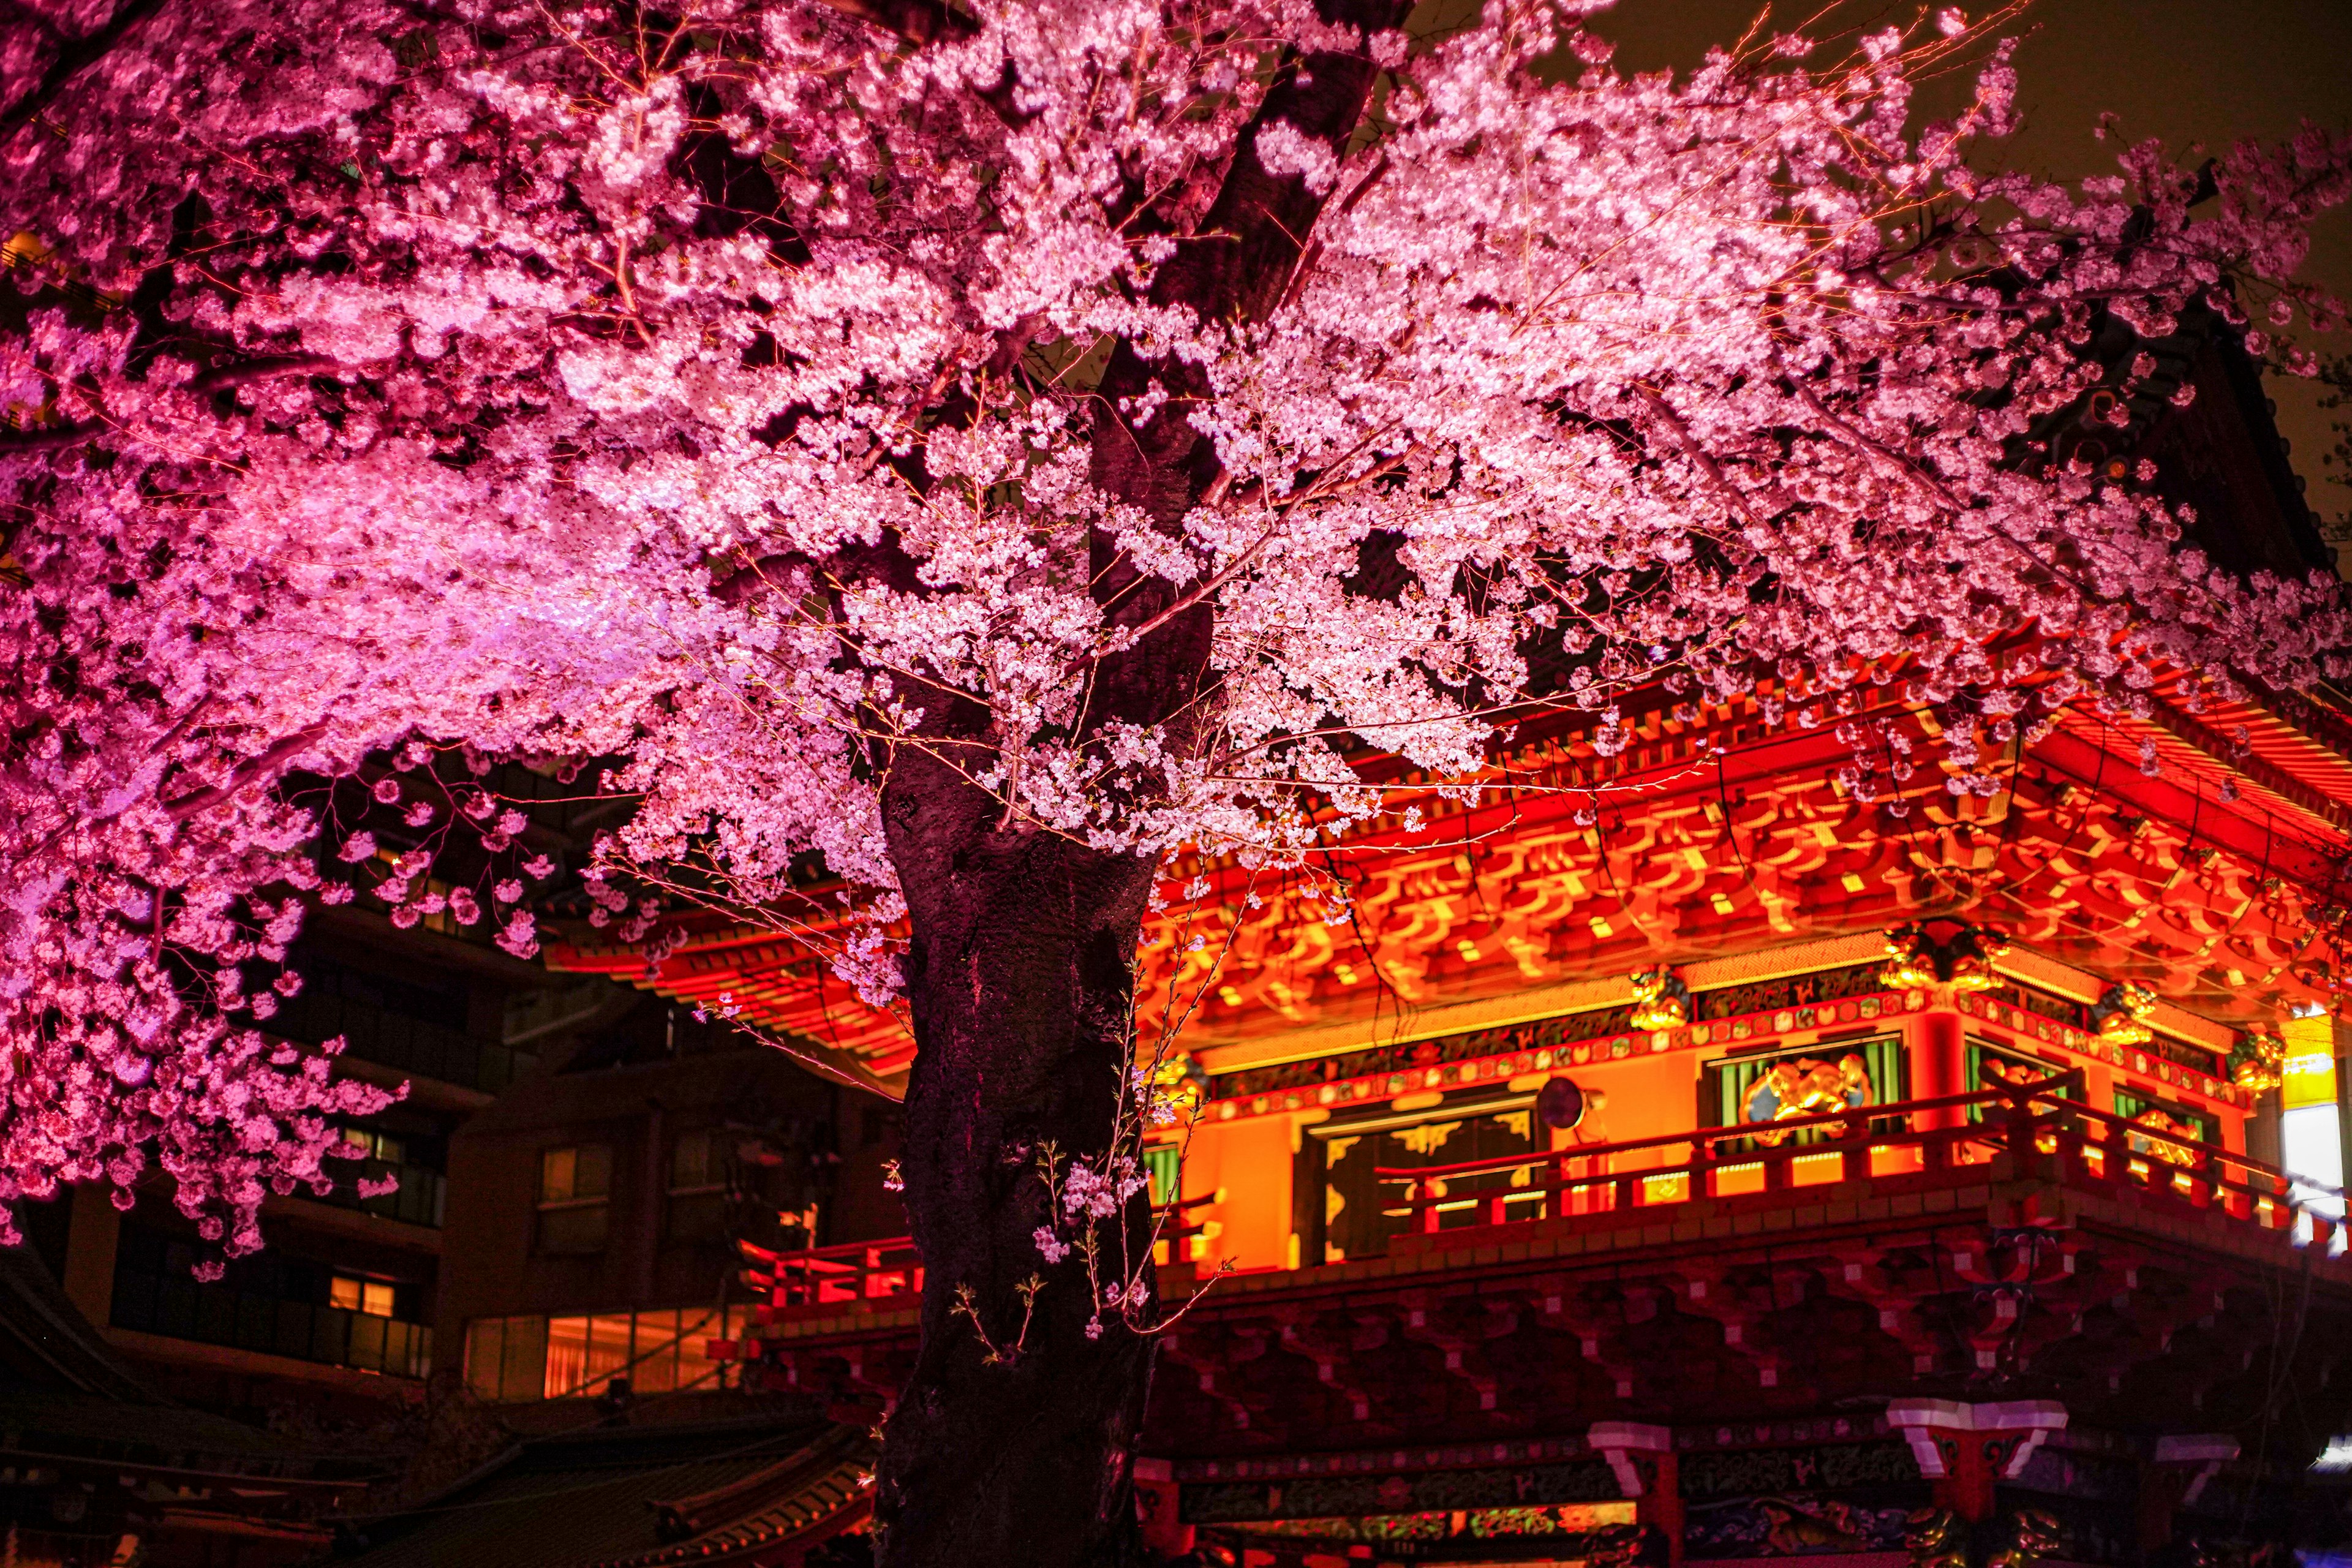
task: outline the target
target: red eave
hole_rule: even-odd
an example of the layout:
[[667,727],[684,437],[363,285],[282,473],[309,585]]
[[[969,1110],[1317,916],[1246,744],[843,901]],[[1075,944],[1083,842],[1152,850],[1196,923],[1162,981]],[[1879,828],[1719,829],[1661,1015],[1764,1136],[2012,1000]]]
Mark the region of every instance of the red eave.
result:
[[[1911,919],[1970,911],[2088,971],[2142,980],[2199,1015],[2234,1021],[2328,989],[2312,937],[2337,900],[2337,868],[2352,838],[2352,759],[2255,702],[2191,716],[2162,691],[2148,721],[2072,710],[2023,759],[1986,759],[2009,786],[1990,800],[1948,794],[1945,772],[1923,752],[1901,818],[1852,797],[1833,778],[1852,751],[1829,723],[1767,727],[1755,701],[1738,699],[1686,725],[1655,710],[1641,715],[1623,753],[1605,759],[1571,736],[1511,745],[1474,802],[1444,801],[1412,774],[1397,780],[1389,815],[1333,847],[1356,889],[1355,910],[1337,920],[1312,879],[1183,855],[1171,858],[1140,942],[1142,1027],[1153,1031],[1163,1010],[1183,1015],[1190,1049],[1277,1036],[1309,1024],[1373,1026],[1399,1011],[1633,973],[1653,965],[1881,930]],[[722,1007],[890,1075],[911,1063],[914,1042],[898,1015],[862,1005],[815,949],[786,934],[712,921],[650,972],[636,951],[574,944],[550,952],[554,967],[598,972],[712,1009]],[[2242,722],[2251,740],[2241,753],[2228,732]],[[1423,819],[1410,834],[1402,820],[1411,804]]]

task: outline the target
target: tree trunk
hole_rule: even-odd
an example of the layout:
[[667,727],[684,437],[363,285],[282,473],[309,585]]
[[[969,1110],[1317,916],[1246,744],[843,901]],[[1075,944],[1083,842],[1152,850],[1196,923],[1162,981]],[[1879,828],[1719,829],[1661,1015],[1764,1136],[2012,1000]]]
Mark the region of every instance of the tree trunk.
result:
[[[1125,1065],[1134,954],[1156,865],[1139,857],[1106,854],[1005,820],[1004,806],[967,777],[989,761],[988,715],[971,701],[942,705],[929,689],[927,748],[900,747],[887,762],[882,814],[913,928],[907,983],[919,1052],[909,1078],[901,1163],[907,1213],[926,1268],[919,1360],[887,1423],[875,1500],[882,1568],[1089,1568],[1135,1559],[1130,1478],[1156,1342],[1097,1308],[1079,1259],[1047,1265],[1034,1236],[1051,1218],[1036,1163],[1041,1144],[1095,1159],[1109,1146]],[[1204,321],[1264,320],[1288,288],[1322,198],[1259,167],[1253,150],[1256,127],[1280,119],[1340,150],[1360,120],[1376,72],[1361,55],[1315,54],[1290,63],[1270,89],[1210,213],[1157,278],[1155,300],[1189,305]],[[1182,399],[1205,391],[1189,366],[1148,363],[1121,344],[1098,387],[1094,481],[1174,530],[1218,473],[1213,451],[1171,405],[1141,430],[1125,425],[1118,407],[1156,382]],[[1205,745],[1217,729],[1211,605],[1182,612],[1093,670],[1082,735],[1113,720],[1161,727],[1176,748]],[[1139,626],[1169,610],[1180,590],[1139,574],[1100,538],[1093,564],[1097,595],[1113,623]],[[1324,0],[1326,19],[1377,29],[1402,24],[1403,0]],[[1139,1194],[1103,1237],[1113,1257],[1149,1247],[1150,1205]],[[1030,1310],[1020,1288],[1042,1276]]]
[[[1098,1153],[1109,1144],[1122,1066],[1133,953],[1154,867],[1139,858],[1102,855],[1045,833],[995,832],[968,818],[996,805],[959,780],[901,794],[893,783],[893,836],[967,847],[932,889],[910,892],[918,934],[909,961],[908,993],[920,1049],[909,1079],[902,1156],[907,1212],[926,1268],[920,1356],[888,1420],[876,1502],[889,1568],[1047,1568],[1109,1561],[1130,1515],[1129,1468],[1143,1413],[1154,1342],[1108,1317],[1092,1338],[1093,1294],[1077,1258],[1048,1266],[1034,1234],[1052,1220],[1035,1158],[1049,1139],[1066,1152]],[[1130,1244],[1149,1247],[1147,1204],[1139,1198],[1123,1216]],[[1043,1276],[1026,1326],[1019,1285]],[[980,1324],[955,1310],[967,1289]]]

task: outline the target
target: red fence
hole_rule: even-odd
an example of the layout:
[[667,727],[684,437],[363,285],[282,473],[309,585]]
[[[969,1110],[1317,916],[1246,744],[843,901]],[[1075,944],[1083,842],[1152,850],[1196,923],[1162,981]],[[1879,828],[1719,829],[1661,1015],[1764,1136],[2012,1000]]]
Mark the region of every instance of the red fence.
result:
[[[900,1237],[782,1253],[746,1243],[738,1243],[749,1265],[743,1275],[746,1284],[768,1296],[768,1306],[754,1310],[755,1319],[765,1323],[785,1310],[918,1296],[922,1290],[924,1268],[911,1237]],[[1202,1234],[1205,1227],[1188,1216],[1216,1200],[1205,1196],[1162,1206],[1155,1237],[1180,1257],[1188,1239]]]
[[[1379,1180],[1404,1187],[1400,1205],[1382,1212],[1410,1216],[1413,1231],[1436,1232],[1448,1214],[1476,1210],[1473,1224],[1665,1206],[1689,1200],[1900,1173],[1944,1172],[1984,1163],[2000,1152],[2056,1158],[2062,1173],[2164,1190],[2189,1203],[2270,1228],[2284,1228],[2313,1208],[2342,1215],[2343,1194],[2241,1153],[2082,1104],[2083,1077],[2079,1069],[2033,1082],[1760,1123],[1748,1123],[1437,1167],[1378,1169]],[[2333,1228],[2324,1214],[2310,1215],[2314,1236],[2324,1242]],[[1466,1198],[1453,1189],[1475,1181],[1481,1184]],[[1801,1142],[1791,1136],[1808,1131],[1830,1135]],[[1507,1186],[1479,1182],[1500,1175]]]
[[[1380,1180],[1404,1189],[1390,1215],[1409,1216],[1412,1231],[1438,1232],[1451,1214],[1465,1214],[1472,1225],[1670,1208],[1693,1198],[1790,1190],[1829,1183],[1904,1175],[1960,1175],[2004,1152],[2040,1163],[2051,1174],[2103,1188],[2126,1184],[2268,1230],[2289,1229],[2302,1218],[2315,1245],[2329,1243],[2345,1194],[2239,1152],[2079,1103],[2084,1077],[2079,1069],[2037,1081],[1762,1123],[1748,1123],[1435,1167],[1377,1170]],[[746,1281],[769,1298],[754,1315],[761,1323],[821,1307],[918,1296],[924,1270],[910,1237],[895,1237],[783,1253],[746,1246]],[[1205,1227],[1187,1216],[1216,1199],[1204,1196],[1162,1208],[1160,1237],[1177,1254]],[[736,1345],[712,1341],[711,1359],[732,1358]],[[1504,1181],[1462,1194],[1455,1187],[1496,1177]]]

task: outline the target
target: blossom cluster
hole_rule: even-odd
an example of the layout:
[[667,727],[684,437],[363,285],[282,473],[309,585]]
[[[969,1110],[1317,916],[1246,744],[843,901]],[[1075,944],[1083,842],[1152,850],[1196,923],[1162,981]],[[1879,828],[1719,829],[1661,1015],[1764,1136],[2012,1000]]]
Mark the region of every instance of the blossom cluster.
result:
[[1130,1228],[1125,1222],[1129,1204],[1149,1192],[1150,1177],[1132,1152],[1115,1142],[1113,1149],[1094,1160],[1081,1154],[1065,1159],[1051,1142],[1039,1148],[1036,1163],[1045,1189],[1048,1217],[1033,1234],[1045,1263],[1056,1266],[1076,1253],[1081,1258],[1092,1311],[1085,1331],[1089,1339],[1098,1339],[1104,1329],[1103,1313],[1108,1310],[1129,1319],[1131,1328],[1152,1328],[1145,1317],[1152,1298],[1144,1278],[1151,1264],[1149,1247],[1139,1252],[1130,1247]]
[[[481,756],[603,759],[636,805],[608,859],[749,907],[772,902],[813,862],[859,891],[842,971],[870,1001],[892,991],[902,882],[879,808],[890,759],[960,703],[985,717],[963,759],[1009,825],[1152,858],[1185,846],[1282,862],[1382,806],[1351,760],[1369,748],[1441,775],[1475,769],[1516,704],[1575,703],[1604,755],[1624,746],[1622,694],[1654,680],[1691,700],[1803,671],[1824,704],[1898,668],[1963,748],[2020,723],[2022,688],[2133,708],[2166,668],[2202,692],[2340,673],[2352,628],[2334,583],[2233,576],[2182,540],[2195,520],[2150,480],[2069,457],[2053,431],[2133,406],[2157,361],[2095,351],[2117,331],[2156,346],[2191,321],[2331,326],[2336,308],[2292,282],[2310,216],[2347,194],[2352,142],[2323,132],[2221,156],[2210,189],[2151,145],[2075,187],[1980,171],[2016,117],[2009,55],[1952,12],[1838,59],[1793,37],[1717,55],[1683,79],[1616,72],[1572,5],[1500,0],[1442,40],[1332,26],[1309,0],[980,0],[919,47],[815,0],[692,0],[660,17],[611,2],[221,0],[161,8],[0,133],[20,302],[0,341],[0,517],[11,566],[0,596],[0,1156],[9,1184],[133,1174],[151,1143],[196,1208],[244,1236],[264,1185],[312,1179],[328,1115],[363,1098],[227,1020],[266,1016],[244,966],[277,963],[319,880],[310,818],[271,792],[290,768],[338,778],[426,742]],[[1324,198],[1290,284],[1262,320],[1200,319],[1155,290],[1240,166]],[[1213,711],[1181,731],[1094,712],[1090,674],[1143,636],[1103,590],[1108,561],[1213,616]],[[1207,443],[1214,476],[1163,516],[1099,484],[1097,383],[1115,348],[1172,372],[1114,413],[1138,430],[1181,418]],[[1372,117],[1339,145],[1257,117],[1279,66],[1317,49],[1364,54],[1384,73]],[[398,858],[394,908],[498,921],[512,952],[537,940],[520,878],[447,893]],[[33,0],[0,28],[0,78],[43,82],[84,8]],[[1912,79],[1973,57],[1977,94],[1952,120],[1918,124]],[[1917,765],[1906,739],[1854,732],[1850,787]],[[652,915],[611,886],[591,895],[621,936],[654,940]]]

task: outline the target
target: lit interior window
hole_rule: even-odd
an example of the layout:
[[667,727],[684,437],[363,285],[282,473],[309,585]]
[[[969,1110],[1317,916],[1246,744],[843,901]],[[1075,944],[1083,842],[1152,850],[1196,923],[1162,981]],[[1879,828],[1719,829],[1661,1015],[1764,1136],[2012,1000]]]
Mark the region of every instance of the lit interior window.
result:
[[331,1280],[330,1301],[333,1307],[371,1316],[389,1318],[394,1315],[394,1288],[390,1282],[335,1275]]

